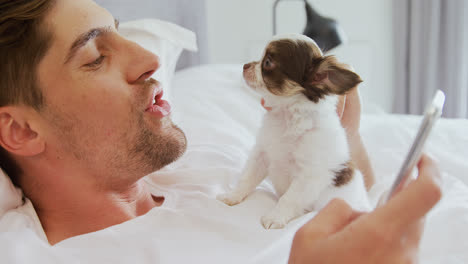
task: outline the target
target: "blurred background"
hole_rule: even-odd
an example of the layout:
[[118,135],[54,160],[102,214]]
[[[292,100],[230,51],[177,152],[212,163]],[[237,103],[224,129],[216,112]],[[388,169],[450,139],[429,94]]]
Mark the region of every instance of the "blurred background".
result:
[[[337,56],[340,61],[351,65],[364,81],[361,88],[365,112],[377,112],[375,111],[415,114],[421,114],[437,88],[444,90],[447,96],[446,106],[444,116],[451,117],[468,118],[468,0],[308,0],[308,2],[319,14],[336,20],[346,35],[346,41],[328,52]],[[205,0],[208,46],[207,63],[243,63],[259,59],[265,45],[273,35],[273,13],[275,0]],[[302,33],[306,23],[306,15],[303,1],[284,0],[277,3],[276,12],[277,33]]]

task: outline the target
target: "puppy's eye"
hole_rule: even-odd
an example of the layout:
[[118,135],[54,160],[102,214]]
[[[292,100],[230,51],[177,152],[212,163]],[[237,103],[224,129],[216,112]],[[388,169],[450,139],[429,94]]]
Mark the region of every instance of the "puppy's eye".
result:
[[263,63],[263,68],[266,70],[270,70],[274,68],[274,64],[271,59],[272,58],[269,57],[265,58],[265,59]]

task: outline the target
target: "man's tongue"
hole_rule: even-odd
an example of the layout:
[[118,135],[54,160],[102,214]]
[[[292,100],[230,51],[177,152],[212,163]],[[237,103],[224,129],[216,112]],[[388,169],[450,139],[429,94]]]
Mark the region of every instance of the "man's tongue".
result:
[[170,105],[167,101],[160,99],[158,99],[156,104],[152,107],[154,107],[161,112],[164,116],[168,115],[171,111],[171,107]]
[[157,94],[155,98],[156,100],[157,101],[161,99],[163,95],[163,92],[159,93],[158,96]]

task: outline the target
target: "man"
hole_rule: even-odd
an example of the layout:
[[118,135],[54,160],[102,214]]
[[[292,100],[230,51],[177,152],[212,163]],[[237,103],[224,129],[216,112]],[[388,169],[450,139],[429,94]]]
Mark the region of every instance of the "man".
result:
[[[133,219],[162,204],[165,197],[155,197],[149,191],[142,178],[177,159],[185,151],[186,141],[183,132],[174,125],[165,111],[152,111],[151,103],[158,88],[157,82],[148,79],[159,67],[159,58],[119,35],[114,18],[91,0],[26,0],[2,1],[0,5],[1,84],[0,103],[0,144],[2,148],[2,166],[33,203],[50,245],[71,237],[92,232]],[[426,157],[419,163],[420,177],[385,206],[369,214],[354,212],[342,201],[333,201],[296,234],[290,256],[290,263],[307,263],[311,261],[322,263],[400,263],[415,259],[421,233],[423,216],[440,200],[440,190],[436,181],[438,170],[430,159]],[[359,100],[355,91],[344,106],[343,124],[349,128],[353,157],[361,168],[370,167],[358,133],[359,119]],[[402,215],[397,221],[391,221],[395,215]]]

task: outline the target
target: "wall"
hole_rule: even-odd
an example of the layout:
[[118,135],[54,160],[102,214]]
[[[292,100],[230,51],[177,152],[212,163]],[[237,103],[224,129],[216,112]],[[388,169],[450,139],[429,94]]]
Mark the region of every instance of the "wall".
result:
[[[331,51],[342,61],[353,66],[365,81],[361,86],[361,93],[363,98],[365,111],[374,111],[380,109],[390,112],[392,107],[393,93],[393,74],[392,7],[391,0],[308,0],[320,13],[338,20],[348,37],[347,43]],[[272,36],[272,9],[274,0],[207,0],[208,43],[211,52],[210,57],[212,63],[244,63],[259,58],[265,45]],[[299,1],[283,0],[278,6],[278,33],[293,32],[301,32],[304,26],[305,18],[303,3]]]

